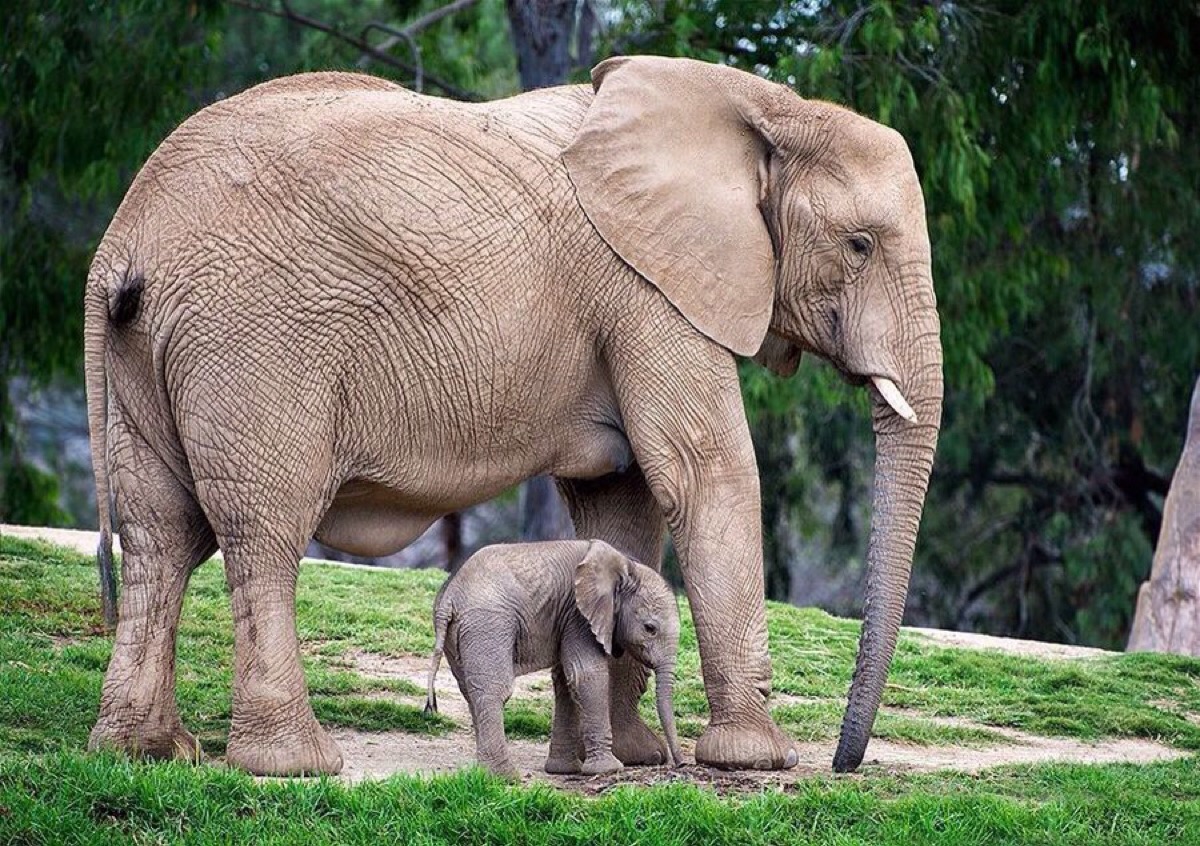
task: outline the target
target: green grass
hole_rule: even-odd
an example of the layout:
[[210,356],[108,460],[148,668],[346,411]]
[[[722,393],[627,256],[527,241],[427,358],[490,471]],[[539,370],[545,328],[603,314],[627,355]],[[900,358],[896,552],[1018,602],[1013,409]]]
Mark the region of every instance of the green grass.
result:
[[[335,842],[710,843],[1125,843],[1200,842],[1200,769],[1195,758],[1151,766],[1049,766],[1000,769],[978,776],[949,773],[917,776],[819,777],[750,798],[723,799],[692,786],[622,787],[595,801],[541,787],[517,788],[472,772],[430,780],[403,777],[348,788],[332,780],[261,782],[216,767],[137,763],[81,753],[95,715],[111,642],[102,632],[92,560],[48,545],[0,538],[0,842]],[[1002,740],[989,726],[1084,738],[1149,737],[1187,749],[1200,748],[1200,661],[1156,655],[1131,655],[1063,662],[942,648],[906,634],[898,651],[875,736],[920,745],[985,745]],[[422,714],[423,690],[410,680],[369,678],[353,671],[353,654],[427,655],[432,645],[429,611],[442,574],[432,571],[371,571],[306,565],[300,572],[299,625],[314,708],[323,723],[365,730],[441,734],[456,728],[449,719]],[[857,642],[857,623],[772,603],[768,610],[776,696],[773,715],[799,741],[835,737]],[[222,753],[228,728],[232,646],[229,602],[219,564],[210,562],[195,572],[181,624],[178,667],[180,712],[211,756]],[[686,612],[676,702],[682,734],[697,736],[706,716],[694,636]],[[549,693],[513,699],[505,717],[509,736],[545,739],[550,727]],[[956,717],[969,725],[941,723],[937,717]]]
[[0,759],[0,843],[107,844],[177,842],[203,844],[245,843],[366,844],[391,843],[585,844],[594,843],[697,844],[1007,844],[1151,844],[1200,842],[1200,776],[1191,760],[1151,766],[1053,766],[995,771],[983,777],[950,776],[862,779],[813,778],[788,791],[770,791],[744,798],[723,799],[683,783],[649,788],[621,787],[593,800],[541,786],[514,787],[474,771],[426,780],[406,776],[348,787],[329,779],[256,782],[240,773],[209,767],[134,763],[112,757],[59,753],[35,760]]
[[[955,717],[985,726],[1009,727],[1040,734],[1085,738],[1146,736],[1189,749],[1200,749],[1200,660],[1141,654],[1076,661],[1040,661],[993,652],[939,648],[908,634],[901,639],[877,727],[879,737],[926,745],[1000,742],[1002,738],[979,727],[947,725],[930,718]],[[81,746],[94,713],[111,642],[103,636],[91,559],[51,546],[6,538],[0,541],[0,686],[20,683],[25,695],[0,703],[0,748],[40,751]],[[353,650],[389,655],[426,655],[433,648],[429,608],[444,575],[432,570],[380,571],[310,566],[301,568],[297,621],[305,647],[305,668],[318,716],[326,723],[372,731],[444,732],[454,725],[444,718],[420,715],[424,692],[410,680],[369,678],[349,670],[345,656]],[[773,712],[782,727],[800,740],[829,740],[837,735],[847,683],[857,644],[858,624],[817,611],[770,603],[769,624],[776,696]],[[228,724],[232,633],[228,598],[219,561],[198,568],[188,592],[179,639],[179,701],[184,720],[209,747],[220,748]],[[697,736],[707,715],[693,630],[685,608],[676,703],[682,735]],[[544,739],[549,732],[549,693],[539,699],[513,700],[505,722],[514,736]],[[655,721],[652,697],[646,696],[642,705],[648,721]]]

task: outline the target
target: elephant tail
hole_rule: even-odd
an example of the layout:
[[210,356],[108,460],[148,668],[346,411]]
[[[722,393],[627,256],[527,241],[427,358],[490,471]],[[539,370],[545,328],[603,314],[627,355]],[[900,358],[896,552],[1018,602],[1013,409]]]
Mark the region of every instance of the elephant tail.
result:
[[450,603],[441,601],[446,587],[444,584],[435,601],[434,622],[435,643],[429,670],[427,684],[427,696],[424,710],[426,714],[437,713],[438,709],[435,686],[435,678],[440,666],[444,651],[445,640],[448,628],[453,616],[453,610]]
[[112,553],[113,541],[110,484],[108,462],[108,403],[107,354],[110,317],[106,285],[92,277],[87,287],[85,306],[85,325],[84,342],[87,409],[99,527],[99,541],[97,551],[101,600],[105,625],[111,631],[117,624],[117,588]]

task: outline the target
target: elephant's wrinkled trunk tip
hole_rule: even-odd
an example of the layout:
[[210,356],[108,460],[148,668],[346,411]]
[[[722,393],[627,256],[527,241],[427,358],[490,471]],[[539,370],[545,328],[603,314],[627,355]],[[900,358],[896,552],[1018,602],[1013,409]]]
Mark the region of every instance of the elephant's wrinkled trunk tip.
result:
[[674,767],[683,766],[683,760],[676,729],[673,705],[674,666],[655,668],[656,692],[656,702],[659,719],[666,737],[669,758],[668,764]]

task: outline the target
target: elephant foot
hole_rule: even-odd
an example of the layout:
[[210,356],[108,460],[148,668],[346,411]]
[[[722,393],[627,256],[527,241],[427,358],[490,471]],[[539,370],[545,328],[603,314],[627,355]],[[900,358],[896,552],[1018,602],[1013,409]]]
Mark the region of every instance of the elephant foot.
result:
[[698,740],[695,753],[697,763],[723,769],[769,770],[790,769],[798,764],[798,754],[793,744],[768,717],[759,717],[753,721],[739,722],[732,720],[718,724],[710,724]]
[[558,755],[551,753],[546,760],[544,770],[550,774],[578,774],[581,770],[581,761],[574,755]]
[[667,763],[668,758],[666,745],[645,723],[639,715],[613,725],[613,754],[626,766],[659,766]]
[[490,759],[480,758],[479,762],[481,766],[493,775],[506,780],[515,782],[520,780],[520,773],[509,757],[506,755],[501,758]]
[[182,724],[178,718],[161,720],[156,723],[152,721],[142,721],[136,725],[111,717],[102,717],[95,725],[90,734],[87,746],[89,751],[108,749],[123,752],[131,756],[160,760],[178,759],[198,763],[201,758],[201,749],[198,741]]
[[612,754],[608,752],[592,756],[583,762],[579,772],[584,775],[606,775],[622,771],[625,767],[620,760]]
[[266,725],[235,720],[229,736],[226,752],[226,764],[255,775],[276,776],[313,776],[321,774],[337,774],[343,767],[343,757],[335,742],[310,713],[307,720]]

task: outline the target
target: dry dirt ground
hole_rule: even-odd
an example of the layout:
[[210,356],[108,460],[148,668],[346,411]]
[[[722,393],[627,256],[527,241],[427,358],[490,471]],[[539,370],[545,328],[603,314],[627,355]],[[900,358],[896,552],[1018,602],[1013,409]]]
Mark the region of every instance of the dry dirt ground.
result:
[[[1009,742],[991,747],[919,746],[872,739],[862,775],[953,769],[972,773],[997,765],[1061,761],[1084,763],[1132,762],[1143,763],[1174,758],[1187,753],[1147,740],[1112,739],[1091,743],[1065,738],[1048,738],[990,726],[986,729],[1005,736]],[[445,773],[473,762],[473,741],[466,704],[444,662],[435,681],[439,710],[463,728],[443,737],[432,738],[399,732],[379,734],[336,728],[332,733],[342,749],[346,763],[341,777],[351,781],[383,777],[396,772]],[[710,786],[722,792],[781,787],[785,789],[808,776],[830,773],[834,742],[797,743],[800,760],[796,769],[780,773],[728,773],[692,764],[676,771],[663,767],[631,768],[620,774],[606,777],[549,776],[542,771],[547,743],[516,739],[509,742],[524,781],[543,781],[587,793],[598,793],[622,783],[656,783],[679,780]],[[357,652],[348,657],[348,667],[366,676],[407,680],[425,689],[429,661],[422,657],[390,657]],[[552,696],[547,672],[518,678],[513,697],[527,698]],[[693,760],[694,742],[686,738],[681,741],[686,759]],[[923,717],[960,726],[973,726],[968,721]]]
[[[1097,742],[1044,737],[990,726],[985,728],[1008,738],[1006,743],[993,746],[918,746],[876,739],[871,741],[860,775],[953,769],[971,773],[1002,764],[1028,764],[1055,761],[1086,763],[1145,763],[1184,756],[1185,752],[1153,741],[1134,739],[1109,739]],[[440,711],[461,727],[443,737],[429,737],[401,732],[371,733],[342,728],[332,730],[346,761],[341,778],[352,781],[385,777],[397,772],[432,773],[451,771],[473,763],[474,747],[467,707],[445,662],[435,681]],[[631,768],[618,775],[602,777],[550,776],[541,771],[548,743],[512,739],[512,753],[525,781],[542,781],[585,793],[598,793],[625,782],[648,784],[679,780],[710,786],[724,793],[775,787],[786,789],[808,776],[830,773],[834,741],[797,743],[800,760],[797,768],[781,773],[729,773],[692,764],[676,770],[660,767]],[[907,629],[942,646],[996,650],[1043,659],[1074,660],[1107,654],[1102,650],[931,629]],[[393,657],[357,652],[347,657],[348,667],[368,677],[406,679],[424,690],[429,663],[427,657]],[[96,533],[0,525],[0,532],[19,537],[39,538],[91,553],[96,547]],[[514,696],[524,698],[552,697],[548,673],[540,673],[518,678]],[[681,741],[686,759],[694,760],[694,742],[686,738]],[[921,716],[970,728],[972,722]]]

